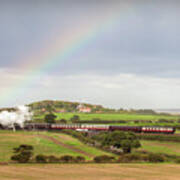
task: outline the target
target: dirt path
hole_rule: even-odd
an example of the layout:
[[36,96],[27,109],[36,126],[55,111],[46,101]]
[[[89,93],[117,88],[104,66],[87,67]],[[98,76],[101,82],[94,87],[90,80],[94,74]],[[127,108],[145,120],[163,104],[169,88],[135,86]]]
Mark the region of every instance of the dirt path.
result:
[[82,150],[70,145],[66,144],[64,144],[64,143],[59,140],[61,139],[58,140],[55,138],[45,135],[38,135],[39,137],[44,138],[51,141],[56,144],[61,146],[72,150],[76,152],[89,157],[91,158],[95,157],[93,155]]

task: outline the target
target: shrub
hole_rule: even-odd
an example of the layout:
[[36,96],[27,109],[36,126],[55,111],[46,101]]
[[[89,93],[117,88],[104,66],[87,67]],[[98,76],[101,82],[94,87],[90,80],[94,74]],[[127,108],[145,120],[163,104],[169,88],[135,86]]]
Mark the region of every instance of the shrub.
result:
[[174,161],[179,164],[180,164],[180,158],[179,158]]
[[52,124],[57,122],[55,120],[57,116],[52,113],[46,115],[44,121],[47,123],[49,123]]
[[80,163],[85,162],[85,158],[82,156],[78,156],[75,158],[75,162]]
[[147,161],[147,155],[143,154],[123,154],[125,155],[121,155],[118,160],[117,162],[122,163],[136,162],[139,161],[137,162]]
[[101,156],[97,156],[94,158],[94,162],[99,163],[109,163],[114,161],[116,159],[112,156],[103,155]]
[[70,120],[74,123],[75,123],[80,120],[80,117],[78,115],[74,115],[73,118],[72,116]]
[[47,163],[48,162],[47,157],[48,156],[42,155],[37,155],[35,158],[36,162],[39,163]]
[[159,154],[150,153],[148,156],[148,161],[151,162],[155,162],[153,163],[160,162],[164,162],[165,161],[165,157],[163,155]]
[[33,153],[33,146],[24,144],[16,148],[14,148],[14,154],[11,158],[11,160],[21,163],[25,163],[29,162],[32,157]]
[[65,156],[60,157],[60,162],[66,163],[70,163],[75,162],[75,158],[74,157],[69,155],[65,155]]
[[14,154],[11,158],[11,160],[16,161],[20,163],[25,163],[29,162],[30,158],[31,158],[32,154],[31,152],[22,152],[22,153],[15,155]]
[[59,120],[60,123],[65,124],[67,123],[66,119],[63,119]]
[[57,157],[52,155],[47,157],[49,163],[57,163],[61,160]]

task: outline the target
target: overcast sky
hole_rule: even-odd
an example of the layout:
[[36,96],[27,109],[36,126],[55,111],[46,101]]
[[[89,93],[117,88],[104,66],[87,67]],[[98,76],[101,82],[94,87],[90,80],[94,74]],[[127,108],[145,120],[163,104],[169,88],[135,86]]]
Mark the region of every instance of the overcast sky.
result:
[[[13,106],[46,99],[76,101],[86,102],[104,105],[108,107],[123,108],[180,108],[180,65],[180,0],[174,0],[113,0],[109,1],[103,0],[36,0],[0,0],[0,92],[1,96],[0,101],[0,107]],[[24,67],[31,61],[32,55],[47,51],[48,44],[56,44],[56,37],[61,40],[65,38],[63,32],[70,32],[73,37],[75,27],[81,32],[81,27],[92,23],[97,32],[80,47],[76,49],[72,54],[62,59],[54,66],[50,67],[45,70],[41,69],[42,73],[26,75]],[[108,17],[115,14],[117,14],[112,23],[108,21]],[[102,28],[97,30],[99,25]],[[29,82],[29,78],[34,79]],[[18,83],[22,81],[28,83]]]

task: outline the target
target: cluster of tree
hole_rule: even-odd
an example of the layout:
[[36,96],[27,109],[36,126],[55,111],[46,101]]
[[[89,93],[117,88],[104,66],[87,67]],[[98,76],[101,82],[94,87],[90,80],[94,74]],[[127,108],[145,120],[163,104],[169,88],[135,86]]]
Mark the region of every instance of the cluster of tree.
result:
[[56,118],[58,117],[54,114],[52,113],[48,113],[50,114],[45,115],[44,121],[47,123],[52,124],[56,123]]
[[103,148],[112,150],[113,149],[115,151],[119,151],[119,149],[124,153],[131,153],[131,152],[133,148],[137,148],[141,147],[140,141],[139,140],[135,134],[131,132],[115,131],[114,132],[102,133],[97,134],[92,137],[94,140],[99,142]]
[[64,130],[60,132],[62,132],[77,138],[84,143],[89,144],[98,148],[103,148],[101,149],[106,150],[112,152],[112,151],[115,152],[115,151],[119,152],[119,150],[121,150],[125,153],[131,153],[131,151],[133,148],[137,148],[142,147],[138,138],[134,133],[130,132],[124,132],[120,131],[108,132],[99,133],[95,135],[90,135],[87,133],[83,133],[71,130]]

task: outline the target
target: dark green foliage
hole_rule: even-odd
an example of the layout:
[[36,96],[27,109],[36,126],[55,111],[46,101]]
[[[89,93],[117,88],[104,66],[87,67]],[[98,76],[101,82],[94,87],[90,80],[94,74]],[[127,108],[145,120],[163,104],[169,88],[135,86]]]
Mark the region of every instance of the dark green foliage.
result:
[[161,119],[159,119],[158,122],[161,123],[174,123],[174,120]]
[[135,153],[131,154],[125,154],[120,156],[117,162],[119,163],[123,163],[138,162],[148,162],[148,154],[142,154]]
[[94,162],[99,163],[110,163],[115,161],[115,158],[112,156],[103,155],[101,156],[97,156],[94,158]]
[[15,154],[16,153],[17,153],[25,151],[32,151],[33,150],[33,146],[24,144],[23,144],[18,147],[13,149]]
[[121,155],[118,160],[117,162],[122,163],[127,163],[135,161],[141,161],[141,156],[140,155],[128,154],[124,154],[126,155]]
[[48,163],[57,163],[61,160],[59,158],[53,155],[47,157],[48,161]]
[[130,153],[133,147],[134,148],[139,148],[141,145],[138,139],[134,133],[130,132],[115,131],[110,133],[104,134],[104,136],[102,140],[102,145],[105,146],[110,146],[108,147],[112,146],[118,149],[120,148],[122,149],[124,153]]
[[174,161],[179,164],[180,164],[180,158],[179,158]]
[[46,108],[46,112],[47,111],[51,114],[54,110],[55,112],[55,109],[51,104],[47,104]]
[[165,161],[165,157],[164,156],[160,154],[150,153],[148,157],[148,161],[151,162],[155,163],[158,162],[156,163],[160,162],[164,162]]
[[75,162],[80,163],[81,163],[85,162],[85,158],[82,156],[78,156],[75,158]]
[[48,162],[47,157],[48,156],[42,155],[37,155],[35,158],[36,162],[39,163],[47,163]]
[[60,162],[66,163],[70,163],[75,162],[75,158],[74,157],[69,155],[65,155],[65,156],[60,157]]
[[122,163],[140,162],[147,162],[156,163],[168,161],[168,157],[167,159],[166,155],[162,154],[150,153],[146,152],[148,153],[136,153],[128,154],[124,154],[120,156],[117,162]]
[[[44,101],[36,102],[29,105],[32,109],[32,110],[36,112],[36,114],[40,114],[45,111],[51,113],[56,111],[57,112],[62,109],[66,112],[79,112],[79,109],[77,108],[80,104],[81,103],[75,102],[58,101],[46,100]],[[85,107],[87,107],[91,108],[92,112],[98,112],[96,111],[107,112],[115,112],[115,110],[113,109],[109,109],[102,107],[104,106],[99,105],[95,105],[84,103],[82,105]]]
[[70,120],[73,122],[71,123],[77,123],[75,122],[80,121],[80,117],[78,115],[74,115]]
[[68,123],[67,122],[65,119],[61,119],[60,121],[59,119],[59,123],[64,124]]
[[53,155],[48,156],[40,154],[41,155],[37,155],[35,158],[35,162],[38,163],[83,163],[85,162],[85,158],[82,156],[72,157],[74,156],[69,155],[61,156],[60,158]]
[[48,123],[52,124],[56,122],[55,120],[57,116],[51,113],[49,115],[48,113],[45,117],[45,122]]
[[21,163],[25,163],[29,162],[32,157],[33,153],[33,147],[31,145],[27,145],[23,144],[25,145],[21,145],[17,148],[14,148],[14,154],[11,158],[11,160]]

